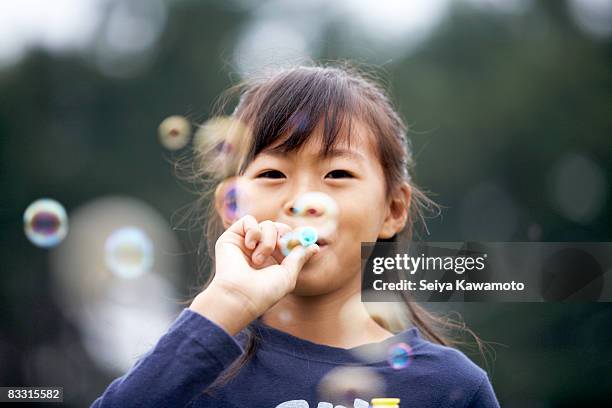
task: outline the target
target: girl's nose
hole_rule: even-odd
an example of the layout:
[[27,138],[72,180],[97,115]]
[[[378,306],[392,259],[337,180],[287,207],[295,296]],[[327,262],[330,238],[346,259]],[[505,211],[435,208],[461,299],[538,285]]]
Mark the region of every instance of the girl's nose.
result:
[[324,217],[328,215],[329,209],[322,197],[318,197],[323,193],[314,193],[312,192],[301,195],[287,204],[285,207],[285,213],[290,216],[299,217]]
[[325,215],[325,208],[322,207],[315,204],[310,204],[303,206],[298,206],[294,204],[291,204],[286,207],[286,213],[291,216],[314,217],[320,217]]
[[325,215],[325,209],[315,204],[310,204],[301,208],[299,207],[290,206],[289,210],[290,214],[294,215],[303,216],[309,216],[313,217]]

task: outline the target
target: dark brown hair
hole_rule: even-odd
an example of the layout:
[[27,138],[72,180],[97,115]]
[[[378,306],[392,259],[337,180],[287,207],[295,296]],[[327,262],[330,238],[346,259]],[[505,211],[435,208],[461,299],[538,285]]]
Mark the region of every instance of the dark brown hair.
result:
[[[407,127],[393,107],[388,96],[372,76],[345,65],[337,66],[302,66],[277,71],[249,79],[226,93],[216,109],[221,113],[232,95],[238,94],[239,102],[229,118],[219,117],[201,128],[203,137],[195,142],[194,159],[190,161],[190,180],[200,184],[198,208],[209,207],[196,223],[204,225],[201,249],[206,242],[211,261],[209,265],[211,272],[203,287],[208,285],[214,276],[214,244],[224,229],[214,205],[213,192],[220,182],[230,177],[241,174],[260,152],[284,137],[282,143],[275,149],[285,153],[297,150],[305,143],[319,123],[323,126],[322,155],[326,156],[338,141],[342,130],[348,130],[349,139],[354,122],[358,121],[369,129],[375,140],[374,147],[384,171],[387,198],[404,182],[412,186],[408,220],[405,229],[390,240],[413,240],[416,224],[421,221],[426,231],[425,219],[428,213],[440,214],[440,207],[415,184],[411,177],[414,166],[411,145],[407,137]],[[450,335],[465,331],[473,336],[481,352],[484,345],[462,322],[430,313],[405,296],[408,318],[429,341],[446,346],[456,346],[463,343]],[[212,386],[219,386],[231,379],[254,354],[259,340],[250,326],[246,328],[247,340],[244,355],[227,370]],[[392,326],[379,316],[373,316],[377,323],[389,330]],[[221,145],[233,152],[229,155],[219,155]]]

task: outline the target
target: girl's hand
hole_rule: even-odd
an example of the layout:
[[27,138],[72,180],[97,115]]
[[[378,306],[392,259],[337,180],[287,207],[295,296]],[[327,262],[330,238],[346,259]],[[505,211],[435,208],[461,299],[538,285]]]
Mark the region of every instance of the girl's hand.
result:
[[307,261],[320,250],[316,243],[305,248],[300,246],[293,249],[287,257],[283,256],[280,250],[279,237],[292,230],[288,225],[269,221],[258,223],[252,215],[246,215],[235,222],[218,239],[215,246],[216,267],[215,276],[206,290],[197,296],[190,308],[209,318],[232,334],[237,333],[250,322],[262,314],[295,288],[299,272]]

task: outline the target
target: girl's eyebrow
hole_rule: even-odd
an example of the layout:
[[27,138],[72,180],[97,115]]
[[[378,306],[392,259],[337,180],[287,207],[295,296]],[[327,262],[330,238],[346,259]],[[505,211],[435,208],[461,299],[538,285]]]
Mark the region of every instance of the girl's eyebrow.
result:
[[332,149],[329,153],[329,157],[343,157],[360,160],[363,161],[367,161],[364,155],[358,151],[346,149]]
[[[367,161],[364,155],[358,151],[346,149],[331,149],[326,156],[329,158],[342,157],[359,160],[360,161]],[[279,158],[287,158],[287,153],[284,153],[281,151],[273,149],[268,149],[261,152],[260,154],[268,155]]]

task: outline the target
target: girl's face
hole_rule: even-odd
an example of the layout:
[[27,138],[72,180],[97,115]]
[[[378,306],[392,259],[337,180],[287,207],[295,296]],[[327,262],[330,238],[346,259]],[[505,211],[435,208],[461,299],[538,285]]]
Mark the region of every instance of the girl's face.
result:
[[[385,180],[383,170],[372,144],[373,137],[363,125],[354,124],[350,145],[345,140],[340,142],[328,158],[324,158],[321,153],[322,139],[322,126],[317,127],[306,143],[299,150],[285,154],[277,153],[267,149],[258,154],[245,170],[244,174],[235,180],[239,202],[247,204],[245,210],[259,221],[270,220],[287,224],[294,228],[307,225],[302,217],[296,216],[291,210],[296,199],[304,193],[316,191],[325,193],[336,201],[338,208],[337,229],[322,236],[328,244],[321,246],[321,251],[307,262],[299,275],[294,294],[312,296],[331,292],[360,276],[360,242],[373,242],[380,238],[389,238],[405,226],[410,190],[407,184],[403,190],[404,196],[399,200],[388,199],[385,195]],[[226,227],[234,221],[222,213]],[[271,149],[282,143],[280,139]]]

